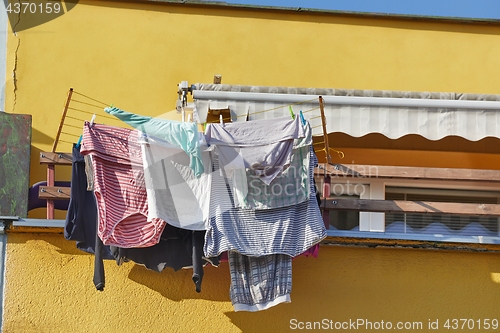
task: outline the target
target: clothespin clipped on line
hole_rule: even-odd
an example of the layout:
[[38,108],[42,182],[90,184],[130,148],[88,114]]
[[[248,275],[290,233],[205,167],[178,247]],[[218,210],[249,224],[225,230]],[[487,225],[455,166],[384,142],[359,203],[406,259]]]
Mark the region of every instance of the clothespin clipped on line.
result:
[[220,124],[223,125],[224,125],[223,118],[222,114],[219,115],[220,120]]
[[301,109],[299,112],[299,115],[303,125],[306,125],[306,121],[303,115],[303,113]]
[[80,136],[77,142],[75,147],[78,149],[80,147],[82,139],[83,139],[83,135],[80,135]]
[[192,122],[192,115],[190,114],[188,114],[187,121],[188,123]]
[[289,105],[289,109],[292,119],[295,119],[295,114],[293,113],[293,109],[291,105]]
[[94,124],[95,118],[96,118],[96,114],[93,114],[93,115],[90,122],[90,123],[91,128]]

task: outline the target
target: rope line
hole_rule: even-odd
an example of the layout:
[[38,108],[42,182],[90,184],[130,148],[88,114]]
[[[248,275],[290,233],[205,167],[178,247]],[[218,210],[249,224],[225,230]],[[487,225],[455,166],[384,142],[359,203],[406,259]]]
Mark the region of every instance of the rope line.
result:
[[112,104],[102,102],[100,101],[83,94],[73,90],[73,93],[82,96],[99,103],[105,105],[105,106],[109,106]]

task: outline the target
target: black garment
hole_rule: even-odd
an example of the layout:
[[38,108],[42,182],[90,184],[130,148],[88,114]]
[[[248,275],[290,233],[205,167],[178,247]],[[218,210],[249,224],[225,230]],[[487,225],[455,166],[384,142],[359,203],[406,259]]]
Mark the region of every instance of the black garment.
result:
[[[166,267],[170,267],[177,271],[183,268],[193,267],[193,280],[197,292],[201,292],[201,285],[203,277],[203,266],[209,263],[215,266],[219,266],[219,258],[203,258],[203,251],[205,231],[194,231],[182,229],[167,224],[163,232],[159,243],[151,247],[137,248],[123,248],[110,246],[111,251],[118,265],[128,261],[134,261],[135,263],[144,265],[148,269],[160,272]],[[97,259],[98,253],[96,251],[96,264],[94,274],[94,283],[97,289],[103,288],[105,282],[103,261]]]
[[[81,155],[79,150],[74,144],[72,154],[72,173],[70,199],[67,212],[64,230],[64,237],[69,240],[75,240],[77,248],[88,253],[95,253],[97,226],[97,206],[93,192],[87,191],[87,179],[85,171],[85,164],[83,155]],[[109,247],[105,247],[102,254],[104,259],[113,259]]]

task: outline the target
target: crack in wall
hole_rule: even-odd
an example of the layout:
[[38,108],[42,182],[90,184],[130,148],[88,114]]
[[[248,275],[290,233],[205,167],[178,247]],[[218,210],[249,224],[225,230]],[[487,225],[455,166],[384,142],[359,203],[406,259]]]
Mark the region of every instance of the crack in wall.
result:
[[[18,14],[18,19],[15,25],[13,25],[12,30],[18,41],[17,44],[14,54],[14,65],[12,74],[13,80],[13,93],[14,97],[13,102],[12,112],[14,112],[16,107],[17,101],[17,92],[18,88],[17,83],[17,75],[16,70],[17,72],[18,58],[18,51],[20,47],[21,41],[16,31],[16,26],[20,23],[21,15],[21,10]],[[21,0],[18,0],[19,4],[21,4]]]

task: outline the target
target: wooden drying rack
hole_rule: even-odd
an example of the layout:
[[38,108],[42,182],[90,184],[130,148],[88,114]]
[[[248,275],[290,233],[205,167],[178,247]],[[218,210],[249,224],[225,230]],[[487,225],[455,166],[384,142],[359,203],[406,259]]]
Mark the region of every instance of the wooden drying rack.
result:
[[[56,152],[57,148],[64,125],[70,104],[73,94],[73,88],[70,88],[68,92],[61,119],[52,148],[51,152],[41,152],[39,162],[42,164],[47,166],[47,186],[40,186],[38,196],[41,199],[45,199],[47,203],[47,219],[54,219],[54,200],[69,200],[71,189],[70,187],[55,186],[55,172],[56,166],[72,166],[72,153],[64,152]],[[320,95],[319,100],[324,141],[324,147],[323,149],[326,155],[327,162],[330,164],[332,163],[326,127],[326,118],[324,112],[324,106],[323,99]],[[219,118],[215,119],[213,121],[218,121]]]
[[43,164],[47,166],[47,186],[40,186],[39,190],[38,197],[47,201],[47,219],[54,219],[54,200],[69,200],[70,196],[70,187],[58,187],[54,186],[55,182],[55,169],[56,165],[65,166],[72,165],[72,153],[60,153],[56,152],[57,147],[73,93],[73,88],[70,88],[67,97],[63,112],[55,140],[53,144],[51,152],[40,152],[40,164]]

